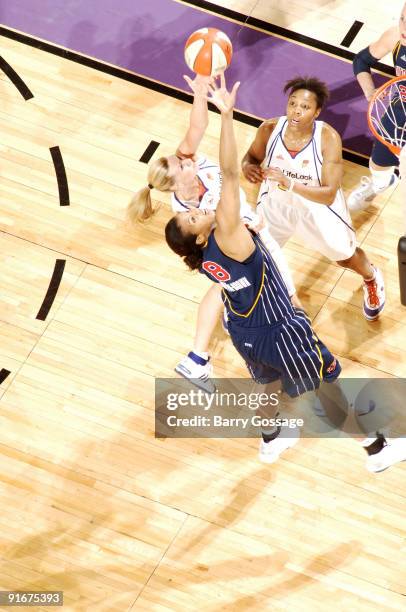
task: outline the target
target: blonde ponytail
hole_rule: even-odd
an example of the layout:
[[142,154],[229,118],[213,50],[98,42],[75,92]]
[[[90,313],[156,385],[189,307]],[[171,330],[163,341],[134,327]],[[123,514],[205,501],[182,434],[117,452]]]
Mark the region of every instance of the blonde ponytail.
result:
[[144,222],[152,217],[159,209],[161,205],[157,205],[154,209],[150,192],[152,188],[165,192],[174,190],[174,179],[168,175],[168,161],[166,157],[161,157],[151,163],[148,169],[148,186],[135,193],[128,207],[127,213],[130,221],[134,224]]
[[152,202],[150,193],[150,189],[148,186],[135,193],[127,209],[128,218],[132,224],[140,223],[144,222],[150,218],[159,210],[159,206],[154,208]]

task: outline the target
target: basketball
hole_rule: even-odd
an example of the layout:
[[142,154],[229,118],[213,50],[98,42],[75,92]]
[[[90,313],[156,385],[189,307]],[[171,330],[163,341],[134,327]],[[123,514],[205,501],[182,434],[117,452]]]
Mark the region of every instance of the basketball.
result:
[[229,66],[232,56],[232,43],[225,33],[215,28],[201,28],[190,35],[186,43],[184,52],[186,64],[195,73],[206,76],[215,76],[222,72]]

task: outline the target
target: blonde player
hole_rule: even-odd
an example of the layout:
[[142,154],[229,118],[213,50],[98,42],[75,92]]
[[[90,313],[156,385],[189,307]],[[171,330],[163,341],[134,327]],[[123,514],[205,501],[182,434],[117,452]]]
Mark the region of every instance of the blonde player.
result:
[[[375,91],[375,87],[371,73],[371,68],[388,53],[392,53],[393,61],[397,76],[406,75],[406,2],[399,17],[399,24],[386,30],[379,39],[358,53],[355,57],[353,63],[354,72],[366,99],[370,101]],[[376,195],[397,184],[398,178],[394,171],[395,167],[399,167],[399,159],[382,143],[375,139],[369,165],[371,173],[370,177],[362,176],[360,184],[351,193],[347,199],[351,211],[363,210]]]
[[[148,170],[148,185],[135,194],[129,206],[128,213],[132,222],[143,222],[153,216],[158,209],[154,208],[151,196],[151,189],[171,193],[172,208],[176,213],[188,210],[215,211],[220,198],[222,180],[219,166],[203,157],[197,158],[196,154],[208,124],[207,85],[214,79],[197,75],[194,80],[184,77],[194,94],[189,127],[175,154],[157,159],[150,164]],[[194,345],[193,350],[174,368],[178,373],[191,380],[205,391],[214,392],[214,386],[210,378],[212,371],[208,350],[211,337],[224,308],[221,296],[221,286],[213,285],[204,296],[199,306]],[[281,272],[294,305],[301,308],[289,270],[279,245],[272,239],[267,230],[263,229],[260,234]],[[252,227],[258,227],[262,222],[247,203],[244,192],[240,189],[240,213],[245,222]]]
[[362,276],[364,292],[363,310],[366,320],[375,320],[383,310],[385,303],[384,283],[380,271],[371,265],[363,250],[356,246],[355,233],[341,188],[342,166],[342,147],[340,135],[329,125],[317,119],[328,96],[327,86],[317,79],[297,77],[286,83],[284,91],[289,93],[286,115],[265,121],[258,129],[255,139],[243,159],[242,166],[244,174],[250,182],[261,182],[259,197],[270,233],[281,247],[294,234],[298,235],[307,245],[343,267],[349,268]]

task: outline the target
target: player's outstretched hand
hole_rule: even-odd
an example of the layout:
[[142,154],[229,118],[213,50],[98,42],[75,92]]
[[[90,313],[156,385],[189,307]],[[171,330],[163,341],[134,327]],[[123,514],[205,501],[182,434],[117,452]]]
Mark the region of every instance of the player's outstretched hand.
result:
[[224,73],[220,74],[220,86],[218,86],[215,80],[209,87],[210,94],[209,99],[222,113],[228,113],[232,111],[234,107],[236,98],[237,91],[240,85],[240,82],[236,82],[233,86],[230,92],[227,90],[226,85]]
[[209,86],[214,83],[214,77],[210,76],[205,76],[197,74],[193,80],[188,76],[183,74],[183,77],[195,96],[203,97],[207,99],[209,92]]
[[242,167],[243,173],[245,177],[249,182],[254,183],[258,183],[263,181],[266,177],[264,172],[260,165],[252,163],[245,161]]

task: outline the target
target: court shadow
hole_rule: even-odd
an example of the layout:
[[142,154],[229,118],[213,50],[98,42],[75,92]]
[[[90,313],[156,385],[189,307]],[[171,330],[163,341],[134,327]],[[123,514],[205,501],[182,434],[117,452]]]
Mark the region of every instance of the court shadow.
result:
[[[367,120],[367,102],[363,103],[364,97],[362,91],[358,83],[355,78],[338,84],[330,90],[330,97],[326,106],[321,113],[319,119],[325,121],[330,124],[337,130],[341,137],[345,148],[365,155],[369,155],[372,147],[372,138],[370,135]],[[346,133],[350,125],[355,135],[346,136]]]
[[[334,109],[334,105],[330,102],[328,106],[322,110],[319,119],[329,124],[339,133],[343,140],[344,145],[344,135],[352,117],[350,113],[344,113]],[[347,140],[345,140],[345,146],[347,146]]]
[[[364,97],[363,93],[358,83],[355,78],[337,83],[334,87],[330,88],[330,93],[329,104],[333,105],[344,102],[348,103],[352,100],[363,99]],[[367,103],[365,101],[365,112],[367,108]]]
[[[185,20],[183,15],[188,13],[187,7],[179,17],[179,18],[166,22],[164,28],[151,28],[151,24],[154,24],[154,17],[153,13],[145,15],[140,18],[125,22],[119,33],[119,38],[122,42],[120,46],[116,48],[116,64],[145,77],[187,91],[182,75],[189,72],[185,63],[183,53],[183,48],[188,32],[185,32]],[[181,36],[177,39],[171,34],[175,32],[182,32]],[[189,24],[192,32],[193,25]]]
[[[352,540],[344,544],[340,544],[331,550],[323,554],[317,556],[297,572],[290,578],[277,581],[271,586],[233,601],[231,604],[223,605],[222,610],[229,612],[233,612],[236,610],[251,610],[258,609],[259,597],[270,600],[274,599],[279,594],[278,602],[288,597],[290,593],[306,588],[313,584],[324,582],[323,578],[332,572],[336,572],[338,568],[348,564],[349,561],[356,558],[363,549],[361,542]],[[282,565],[281,570],[285,568],[285,564]],[[292,573],[291,569],[288,573]]]
[[203,540],[208,543],[213,539],[220,528],[230,529],[251,505],[253,505],[257,497],[262,493],[261,489],[252,486],[252,481],[258,479],[263,480],[263,488],[269,486],[275,479],[275,472],[270,469],[260,468],[236,484],[230,492],[230,498],[226,505],[216,514],[210,517],[207,526],[200,530],[192,540],[187,545],[179,549],[176,556],[180,559],[186,552],[190,552],[200,545]]

